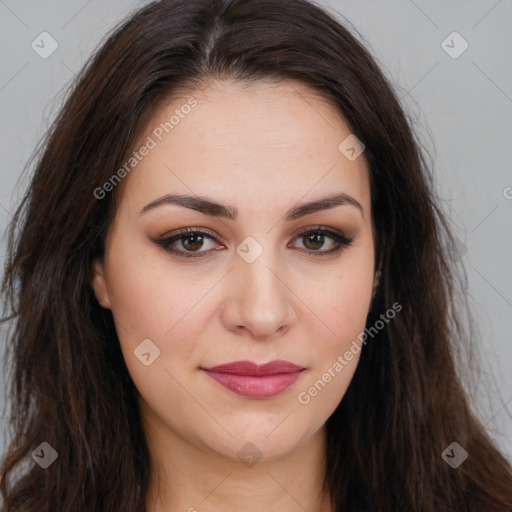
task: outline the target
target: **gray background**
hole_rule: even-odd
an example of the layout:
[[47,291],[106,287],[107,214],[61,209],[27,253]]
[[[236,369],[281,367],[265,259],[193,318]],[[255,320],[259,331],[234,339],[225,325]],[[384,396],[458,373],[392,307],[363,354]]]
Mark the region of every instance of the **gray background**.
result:
[[[483,370],[482,378],[475,383],[475,406],[480,417],[507,456],[512,461],[512,339],[509,321],[512,315],[512,229],[512,176],[510,159],[512,108],[512,0],[449,1],[403,0],[381,1],[329,0],[320,2],[343,20],[342,15],[354,25],[385,72],[397,86],[402,102],[434,160],[438,190],[461,243],[464,265],[469,277],[469,293],[481,334],[477,350],[477,359]],[[0,77],[0,184],[0,264],[4,263],[5,247],[4,230],[27,183],[17,181],[30,154],[58,110],[63,91],[108,30],[133,10],[147,3],[115,0],[22,1],[0,0],[0,43],[2,47]],[[30,45],[44,31],[50,33],[60,46],[48,59],[42,59]],[[470,46],[456,59],[443,50],[442,42],[456,30]],[[4,436],[0,454],[5,450],[7,435],[4,421],[7,410],[3,411],[0,427]],[[447,38],[454,52],[461,48],[461,40]],[[6,342],[3,329],[0,336],[2,350]],[[0,401],[4,409],[3,388]]]

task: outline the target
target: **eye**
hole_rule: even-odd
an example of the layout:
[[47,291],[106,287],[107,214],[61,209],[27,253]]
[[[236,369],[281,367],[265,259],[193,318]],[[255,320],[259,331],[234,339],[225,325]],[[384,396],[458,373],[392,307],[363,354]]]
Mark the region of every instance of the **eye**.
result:
[[[209,254],[214,250],[225,248],[221,245],[215,249],[205,250],[199,250],[204,248],[205,241],[216,241],[215,237],[209,233],[196,228],[185,228],[168,238],[153,241],[163,247],[165,251],[178,256],[187,258],[196,257],[203,257]],[[353,242],[353,238],[346,237],[344,234],[335,232],[321,227],[315,227],[304,231],[297,235],[296,238],[302,240],[305,247],[302,251],[315,256],[329,255],[338,252],[347,247]],[[330,239],[332,248],[321,251],[319,249]],[[182,249],[176,249],[175,244],[181,245]]]
[[[350,238],[341,233],[338,233],[318,226],[317,228],[309,229],[300,233],[297,237],[302,240],[305,247],[306,252],[314,256],[319,256],[330,255],[338,252],[349,246],[353,242],[353,238]],[[318,249],[325,245],[326,240],[331,240],[331,248],[320,252]]]
[[[174,235],[172,237],[160,240],[155,240],[155,243],[162,246],[166,251],[181,257],[202,257],[210,251],[200,251],[204,244],[205,240],[216,240],[213,236],[196,228],[184,228]],[[178,250],[172,246],[178,242],[185,250]]]

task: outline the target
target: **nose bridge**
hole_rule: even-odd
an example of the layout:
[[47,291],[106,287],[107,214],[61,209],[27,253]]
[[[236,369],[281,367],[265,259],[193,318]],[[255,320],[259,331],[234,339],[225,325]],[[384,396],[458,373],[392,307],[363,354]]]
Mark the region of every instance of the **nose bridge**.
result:
[[269,242],[270,237],[267,237],[266,242],[258,242],[251,237],[251,239],[247,239],[238,246],[237,252],[240,257],[237,262],[237,272],[241,277],[241,282],[244,283],[240,291],[244,299],[250,299],[245,302],[258,302],[260,307],[268,306],[266,307],[274,306],[282,302],[283,286],[283,282],[276,277],[276,273],[282,272],[282,267],[277,264],[276,252]]
[[273,332],[290,323],[292,306],[290,300],[291,293],[287,287],[284,272],[284,266],[280,264],[278,252],[270,242],[271,236],[267,236],[264,241],[260,236],[258,241],[252,237],[248,237],[242,241],[236,249],[237,255],[234,271],[231,278],[235,281],[232,288],[234,294],[232,298],[235,312],[228,322],[235,323],[237,328],[244,327],[251,331],[255,337],[266,337],[271,336]]

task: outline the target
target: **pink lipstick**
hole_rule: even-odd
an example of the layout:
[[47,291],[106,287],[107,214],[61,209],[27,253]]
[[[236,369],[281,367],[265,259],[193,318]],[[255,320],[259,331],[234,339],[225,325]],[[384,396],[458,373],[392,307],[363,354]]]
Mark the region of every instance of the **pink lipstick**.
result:
[[237,361],[210,367],[200,368],[203,372],[223,386],[232,391],[238,394],[249,398],[260,399],[273,397],[278,395],[291,387],[306,369],[283,360],[276,360],[265,364],[261,365],[248,361]]

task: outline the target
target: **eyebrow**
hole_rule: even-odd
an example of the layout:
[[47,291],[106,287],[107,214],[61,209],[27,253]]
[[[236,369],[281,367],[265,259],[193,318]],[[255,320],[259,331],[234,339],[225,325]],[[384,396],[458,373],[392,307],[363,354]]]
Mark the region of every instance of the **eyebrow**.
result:
[[[205,197],[177,194],[167,194],[150,202],[141,209],[139,214],[142,214],[150,210],[165,204],[172,204],[195,210],[207,215],[224,218],[231,220],[236,220],[238,213],[238,209],[233,206],[221,204]],[[363,208],[359,202],[351,196],[343,193],[318,199],[311,202],[301,204],[288,210],[284,216],[285,221],[291,221],[309,214],[343,205],[350,205],[355,207],[360,210],[361,214],[365,214]]]

